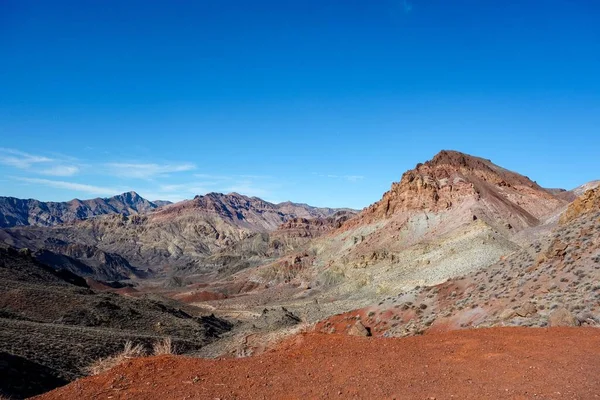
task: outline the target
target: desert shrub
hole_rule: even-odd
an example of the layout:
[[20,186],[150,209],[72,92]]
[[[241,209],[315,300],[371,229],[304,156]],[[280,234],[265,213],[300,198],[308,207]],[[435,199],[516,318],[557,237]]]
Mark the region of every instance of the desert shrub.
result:
[[156,355],[167,355],[176,354],[176,352],[171,339],[170,337],[167,337],[162,340],[154,343],[153,346],[153,354]]
[[114,355],[99,359],[92,363],[88,368],[88,373],[91,375],[97,375],[105,372],[121,364],[127,360],[138,357],[142,357],[146,355],[146,352],[144,348],[141,344],[133,345],[132,341],[127,341],[122,352]]
[[[139,344],[134,345],[129,339],[125,344],[123,351],[117,354],[99,359],[86,368],[89,375],[99,375],[121,364],[127,360],[140,357],[144,357],[148,355],[146,350],[143,345]],[[152,354],[157,355],[176,354],[175,348],[170,337],[167,337],[162,340],[155,342],[152,347]]]

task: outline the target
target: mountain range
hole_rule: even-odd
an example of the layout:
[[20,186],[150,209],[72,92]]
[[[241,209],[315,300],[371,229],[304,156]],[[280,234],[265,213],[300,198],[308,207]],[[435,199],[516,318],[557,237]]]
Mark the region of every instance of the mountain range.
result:
[[[276,230],[283,223],[298,218],[328,218],[338,212],[353,214],[354,210],[311,207],[305,204],[285,203],[273,204],[255,197],[248,197],[234,193],[228,194],[212,193],[189,200],[157,208],[150,202],[132,193],[103,200],[101,204],[128,204],[117,211],[92,218],[75,219],[68,223],[45,227],[31,226],[0,230],[0,238],[9,245],[20,248],[29,248],[40,261],[56,265],[83,276],[91,276],[101,279],[116,280],[183,271],[187,273],[214,274],[218,272],[213,266],[223,267],[231,271],[259,264],[265,259],[279,256],[284,247],[285,238],[280,237],[280,241],[272,240],[269,233]],[[115,200],[123,198],[130,201],[125,203]],[[87,204],[97,202],[91,199]]]
[[84,200],[75,199],[67,202],[44,202],[32,199],[20,199],[12,197],[0,197],[0,228],[19,226],[51,226],[108,214],[118,214],[129,215],[148,212],[164,205],[171,204],[167,201],[159,201],[151,202],[141,197],[136,192],[130,191],[113,197]]
[[[65,317],[53,309],[51,318],[35,314],[35,308],[0,314],[0,323],[21,325],[32,322],[62,326],[75,320],[75,312],[91,324],[101,321],[99,329],[113,326],[124,327],[128,312],[143,314],[139,303],[119,302],[121,297],[158,298],[162,305],[152,304],[153,309],[178,316],[178,307],[216,318],[205,323],[218,325],[223,338],[204,337],[194,354],[204,356],[244,356],[266,350],[271,343],[308,325],[319,332],[383,336],[403,336],[469,327],[585,325],[600,325],[600,308],[597,301],[600,288],[600,181],[589,182],[572,190],[544,188],[529,178],[496,165],[491,160],[447,150],[405,172],[378,201],[362,210],[323,208],[289,202],[276,204],[239,194],[211,193],[173,204],[151,203],[132,192],[106,199],[53,203],[4,198],[1,217],[7,227],[0,229],[2,264],[8,277],[15,270],[20,275],[0,300],[12,307],[39,290],[26,282],[40,276],[52,283],[58,277],[82,288],[65,290],[63,300],[70,308],[91,301],[92,317],[77,307]],[[33,344],[24,340],[10,352],[44,365],[55,365],[58,355],[51,360],[28,355]],[[86,291],[111,292],[110,307]],[[80,367],[60,367],[61,377],[82,375]],[[57,348],[72,358],[72,351],[56,338]],[[182,322],[163,315],[161,321],[179,326]],[[53,344],[54,331],[38,326]],[[186,310],[185,325],[195,327],[198,321],[188,321]],[[31,275],[23,274],[23,268],[33,271]],[[153,329],[144,323],[141,330]]]

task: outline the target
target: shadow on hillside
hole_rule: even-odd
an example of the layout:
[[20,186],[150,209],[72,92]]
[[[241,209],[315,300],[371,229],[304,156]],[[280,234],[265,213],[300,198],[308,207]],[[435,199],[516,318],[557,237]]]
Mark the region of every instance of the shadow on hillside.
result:
[[12,399],[20,399],[41,394],[57,387],[65,385],[69,382],[59,377],[58,377],[55,371],[47,367],[18,356],[12,355],[5,352],[0,352],[0,394],[8,397]]

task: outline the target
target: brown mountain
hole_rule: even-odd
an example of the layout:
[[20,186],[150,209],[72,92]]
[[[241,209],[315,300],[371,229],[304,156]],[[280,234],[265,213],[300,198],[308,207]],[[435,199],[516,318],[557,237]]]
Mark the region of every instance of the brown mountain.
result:
[[[129,216],[121,214],[103,216],[52,227],[30,227],[16,228],[0,231],[0,240],[12,246],[31,249],[47,263],[56,262],[60,265],[84,276],[92,276],[102,279],[122,279],[128,277],[142,277],[148,272],[160,272],[194,274],[212,274],[259,265],[266,259],[277,257],[287,250],[272,240],[269,234],[286,221],[311,214],[325,219],[338,210],[291,203],[273,204],[255,197],[248,197],[234,193],[228,194],[210,193],[193,199],[162,207],[150,213]],[[80,267],[81,262],[90,268],[84,269]]]
[[[319,235],[298,253],[287,253],[283,258],[254,269],[244,270],[234,277],[239,281],[258,282],[267,286],[266,291],[279,291],[289,286],[298,288],[296,295],[301,296],[302,288],[311,287],[311,294],[341,300],[325,312],[322,304],[318,315],[342,311],[346,306],[368,304],[389,293],[398,293],[413,287],[435,285],[448,279],[487,267],[510,254],[529,244],[529,238],[546,231],[548,224],[555,224],[559,214],[569,202],[551,191],[546,190],[528,178],[498,166],[488,160],[453,151],[442,151],[430,160],[403,174],[401,179],[377,202],[347,221],[338,228]],[[309,226],[288,227],[300,234],[312,234]],[[261,299],[269,296],[256,293]]]
[[0,228],[19,226],[50,226],[107,214],[118,214],[129,215],[147,212],[167,203],[162,201],[158,204],[148,201],[132,191],[108,198],[98,198],[87,200],[76,199],[66,202],[44,202],[32,199],[20,199],[12,197],[0,197]]
[[497,220],[511,224],[513,228],[518,229],[539,224],[539,218],[548,214],[564,203],[551,191],[544,189],[528,178],[498,166],[488,160],[454,151],[441,151],[432,159],[403,174],[400,182],[394,183],[389,191],[384,194],[382,199],[368,208],[361,217],[367,220],[379,220],[403,213],[432,212],[441,213],[465,206],[473,210],[475,216],[482,216],[490,222]]
[[[365,325],[372,326],[375,335],[396,336],[405,336],[429,330],[440,331],[478,327],[505,326],[533,326],[538,327],[557,326],[600,326],[600,306],[598,302],[600,287],[600,188],[587,191],[571,204],[561,216],[559,224],[554,220],[546,225],[543,230],[532,228],[528,239],[523,245],[485,268],[474,270],[436,285],[409,289],[389,296],[360,310],[355,310],[345,316],[332,318],[331,323],[346,331],[343,323],[348,321],[347,316],[360,315]],[[329,324],[323,323],[319,329],[328,329]]]

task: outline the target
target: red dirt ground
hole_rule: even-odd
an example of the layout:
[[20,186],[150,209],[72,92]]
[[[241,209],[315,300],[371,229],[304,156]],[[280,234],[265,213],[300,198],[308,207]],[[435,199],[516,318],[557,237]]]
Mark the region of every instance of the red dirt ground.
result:
[[343,335],[303,334],[285,341],[274,351],[250,358],[210,360],[170,356],[133,359],[105,374],[80,380],[41,396],[39,400],[72,399],[236,399],[276,398],[295,399],[318,398],[477,399],[591,399],[600,397],[600,330],[595,328],[493,328],[457,331],[397,339],[353,337]]

